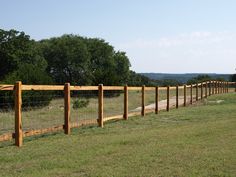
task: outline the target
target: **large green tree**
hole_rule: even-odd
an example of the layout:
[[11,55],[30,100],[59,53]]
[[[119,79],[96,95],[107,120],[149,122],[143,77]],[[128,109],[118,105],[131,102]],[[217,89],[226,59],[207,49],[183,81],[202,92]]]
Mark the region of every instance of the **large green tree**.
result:
[[46,68],[47,64],[46,59],[45,61],[42,55],[38,49],[37,45],[35,41],[30,39],[30,37],[23,32],[20,32],[15,30],[11,30],[7,31],[0,29],[0,80],[4,79],[7,75],[18,69],[22,64],[27,63],[32,64],[41,68],[41,69]]
[[46,40],[41,41],[41,48],[44,56],[48,63],[47,72],[53,77],[54,81],[58,84],[64,84],[65,82],[69,82],[74,85],[78,85],[78,84],[82,85],[91,84],[91,73],[89,68],[90,64],[90,55],[84,42],[82,38],[78,36],[70,35],[64,35],[57,38],[53,38]]
[[[6,84],[14,84],[16,80],[22,81],[23,84],[48,84],[52,83],[51,77],[46,73],[47,63],[43,57],[38,45],[35,41],[30,39],[30,37],[23,32],[21,32],[14,30],[5,31],[0,29],[0,77],[1,83]],[[24,92],[23,97],[23,106],[26,107],[26,103],[31,103],[30,106],[41,106],[46,105],[50,102],[51,98],[47,93],[28,91],[29,92]],[[13,96],[13,92],[2,91],[4,92],[0,92],[0,103],[1,107],[0,108],[4,108],[4,105],[8,104],[8,108],[13,105],[14,101]],[[34,102],[30,101],[34,99]]]
[[125,84],[127,81],[128,76],[129,72],[130,63],[128,58],[125,54],[124,52],[115,52],[114,48],[108,43],[101,39],[95,38],[91,38],[87,39],[86,37],[85,41],[87,45],[87,47],[91,57],[90,60],[90,67],[92,75],[93,84],[97,85],[98,84],[102,83],[105,85],[118,85]]
[[75,35],[64,35],[57,38],[53,38],[46,40],[42,40],[40,43],[44,58],[47,60],[48,64],[47,70],[57,84],[64,84],[65,82],[69,82],[74,85],[97,85],[101,83],[105,85],[118,85],[125,84],[127,80],[129,72],[130,63],[128,58],[124,52],[116,52],[113,47],[103,40],[95,38],[86,38]]

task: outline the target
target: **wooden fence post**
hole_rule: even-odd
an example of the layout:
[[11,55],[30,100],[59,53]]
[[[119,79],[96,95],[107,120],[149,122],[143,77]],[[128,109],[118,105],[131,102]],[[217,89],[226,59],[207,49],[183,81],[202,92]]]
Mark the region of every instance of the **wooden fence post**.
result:
[[217,81],[215,81],[215,85],[214,83],[215,89],[214,93],[217,94]]
[[211,96],[211,81],[209,81],[209,85],[208,86],[209,90],[209,94],[207,95]]
[[145,85],[143,85],[142,88],[142,106],[141,115],[144,116],[145,116]]
[[128,85],[124,86],[124,119],[127,120],[128,118],[128,86],[126,86]]
[[218,94],[220,94],[220,81],[218,81]]
[[66,134],[70,134],[70,83],[65,83],[64,90],[64,133]]
[[227,94],[229,91],[229,82],[227,82]]
[[223,82],[223,93],[226,93],[226,84],[227,83]]
[[203,84],[202,82],[200,86],[201,90],[201,101],[203,98]]
[[219,95],[221,92],[221,81],[219,81]]
[[15,83],[15,88],[14,86],[15,92],[15,145],[19,147],[21,147],[23,143],[23,139],[22,122],[22,112],[21,108],[22,104],[22,87],[21,89],[22,84],[21,81],[19,81]]
[[224,82],[224,93],[226,93],[226,82]]
[[170,99],[170,86],[167,86],[167,102],[166,111],[169,111]]
[[236,82],[234,83],[235,87],[235,93],[236,91]]
[[207,96],[208,92],[207,93],[208,86],[208,82],[206,80],[205,85],[205,98],[207,98],[208,94]]
[[190,104],[194,103],[193,102],[193,87],[191,83],[190,90]]
[[184,85],[184,106],[186,106],[186,98],[187,100],[186,95],[186,90],[187,92],[186,87],[186,85]]
[[159,108],[158,109],[159,105],[158,106],[159,98],[159,88],[157,85],[155,88],[155,113],[158,114],[158,110]]
[[98,106],[98,110],[99,108],[98,112],[99,116],[98,114],[99,122],[98,120],[99,126],[103,128],[103,114],[104,116],[103,111],[103,99],[104,95],[103,90],[103,84],[100,84],[99,87],[99,95],[98,100],[99,98],[98,104],[99,102]]
[[178,109],[179,105],[179,89],[177,84],[176,89],[176,109]]
[[220,92],[222,95],[223,91],[223,82],[220,82]]
[[198,83],[196,83],[196,101],[198,101]]
[[216,89],[215,93],[218,94],[218,81],[216,81]]
[[212,85],[211,83],[211,88],[212,94],[210,95],[214,95],[214,81],[211,81]]

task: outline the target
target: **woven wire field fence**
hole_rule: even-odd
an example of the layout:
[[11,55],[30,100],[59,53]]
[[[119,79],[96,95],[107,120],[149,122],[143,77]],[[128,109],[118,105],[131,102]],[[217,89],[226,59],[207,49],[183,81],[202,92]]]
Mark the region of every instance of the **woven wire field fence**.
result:
[[106,121],[122,119],[126,120],[129,117],[139,115],[143,116],[147,113],[153,112],[157,113],[162,110],[168,111],[173,108],[187,105],[211,95],[232,92],[236,92],[235,82],[229,82],[209,81],[192,85],[159,87],[154,87],[106,86],[101,85],[97,86],[72,86],[68,83],[64,85],[22,85],[20,81],[13,85],[0,85],[0,143],[4,142],[13,143],[13,139],[16,146],[21,146],[25,137],[60,131],[64,131],[65,134],[70,134],[71,128],[77,128],[86,125],[96,125],[103,127]]

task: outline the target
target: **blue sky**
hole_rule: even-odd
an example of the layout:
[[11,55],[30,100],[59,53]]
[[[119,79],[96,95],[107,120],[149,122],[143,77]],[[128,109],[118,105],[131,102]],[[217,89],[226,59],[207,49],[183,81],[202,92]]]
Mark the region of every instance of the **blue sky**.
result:
[[66,0],[43,0],[39,1],[27,0],[0,0],[1,5],[0,16],[0,28],[7,30],[12,28],[17,30],[26,32],[34,39],[38,40],[55,36],[59,36],[66,33],[71,33],[89,37],[98,37],[106,40],[118,50],[125,51],[131,62],[131,69],[137,72],[155,72],[178,73],[191,73],[195,72],[214,73],[234,73],[236,66],[236,0]]

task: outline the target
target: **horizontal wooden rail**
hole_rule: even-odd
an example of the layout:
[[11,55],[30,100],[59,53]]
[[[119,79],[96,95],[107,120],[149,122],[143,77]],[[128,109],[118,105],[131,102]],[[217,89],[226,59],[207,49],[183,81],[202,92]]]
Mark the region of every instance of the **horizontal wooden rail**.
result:
[[122,119],[123,119],[123,113],[122,115],[118,115],[114,116],[106,117],[104,119],[103,118],[104,122],[111,120],[119,119],[117,120]]
[[27,137],[31,136],[44,134],[58,131],[63,130],[63,125],[59,125],[61,126],[56,126],[48,128],[42,129],[33,130],[25,131],[23,133],[23,137]]
[[70,90],[75,91],[84,90],[85,91],[98,90],[98,86],[70,86]]
[[14,85],[0,85],[0,90],[14,90]]
[[103,86],[103,90],[122,90],[120,91],[124,90],[124,86]]
[[13,139],[14,137],[14,133],[5,133],[7,134],[0,135],[0,142],[4,141],[8,141]]
[[137,116],[141,115],[141,112],[131,112],[133,113],[129,113],[128,116],[128,117]]
[[22,90],[28,91],[31,90],[39,91],[44,90],[50,90],[48,91],[53,90],[51,91],[56,90],[64,90],[64,84],[63,86],[61,85],[22,85]]
[[[59,90],[63,91],[64,89],[64,85],[22,85],[22,91],[28,91],[32,90],[39,91],[55,91]],[[98,90],[98,86],[70,86],[70,90],[72,91],[83,90],[87,91],[92,90]],[[0,91],[9,91],[14,90],[14,85],[6,84],[0,84]],[[124,86],[103,86],[103,90],[124,90]],[[130,86],[128,86],[128,90],[142,90],[142,87]],[[206,82],[202,82],[203,85],[206,85],[207,83],[211,83],[211,84],[220,82],[218,81],[208,81]],[[146,90],[155,90],[155,87],[151,86],[151,87],[146,86],[145,89]],[[224,82],[230,85],[235,85],[236,83],[236,82]],[[164,90],[167,88],[165,87],[159,87],[159,90]],[[175,86],[171,86],[173,87],[170,87],[170,90],[175,89]],[[185,87],[183,86],[179,86],[179,89],[183,89]],[[192,86],[190,85],[186,85],[187,88],[189,88]],[[192,84],[193,87],[196,87],[197,84]]]

